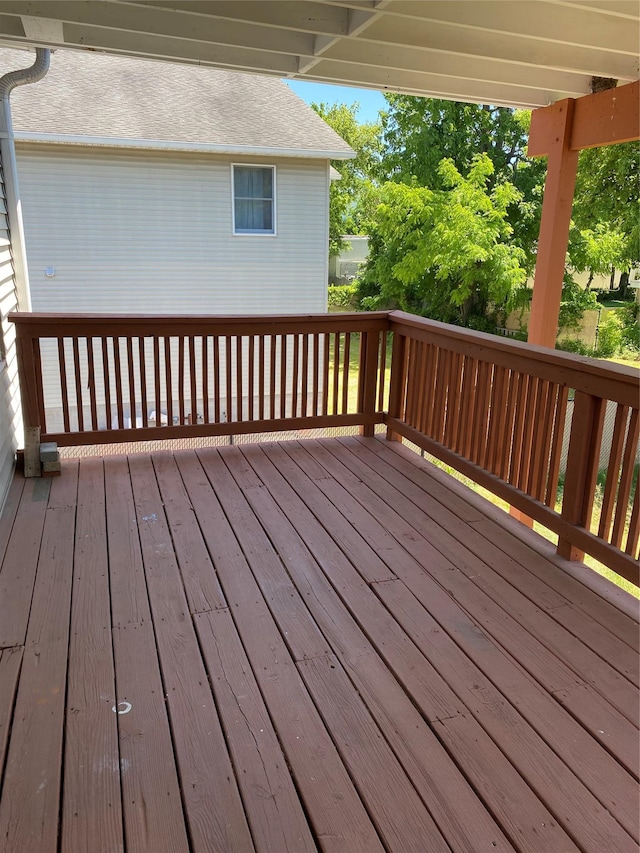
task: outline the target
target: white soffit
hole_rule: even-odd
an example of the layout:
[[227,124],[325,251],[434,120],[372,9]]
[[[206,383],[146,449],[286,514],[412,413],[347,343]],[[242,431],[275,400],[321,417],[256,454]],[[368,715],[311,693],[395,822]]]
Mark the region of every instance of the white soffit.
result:
[[541,107],[565,97],[578,97],[591,91],[591,76],[614,78],[622,84],[639,78],[640,1],[636,0],[84,0],[0,0],[0,41],[15,46],[40,45],[60,48],[87,49],[276,75],[285,78],[327,82],[497,105]]

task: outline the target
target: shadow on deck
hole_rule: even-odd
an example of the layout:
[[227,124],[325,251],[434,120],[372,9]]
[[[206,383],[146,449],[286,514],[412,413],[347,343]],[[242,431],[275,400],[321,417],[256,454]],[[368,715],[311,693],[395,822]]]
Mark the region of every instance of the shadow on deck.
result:
[[0,526],[0,767],[4,767],[0,821],[0,846],[5,853],[163,851],[398,851],[637,851],[638,627],[633,599],[578,565],[562,561],[548,544],[406,449],[379,439],[348,438],[65,461],[60,479],[15,481]]

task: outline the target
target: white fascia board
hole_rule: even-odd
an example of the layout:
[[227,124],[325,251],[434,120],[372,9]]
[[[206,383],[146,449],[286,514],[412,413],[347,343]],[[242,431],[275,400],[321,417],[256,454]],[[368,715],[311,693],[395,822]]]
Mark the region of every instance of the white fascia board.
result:
[[305,149],[263,146],[247,146],[219,143],[209,143],[163,140],[151,140],[127,138],[56,134],[22,131],[15,131],[14,136],[17,142],[28,142],[99,147],[108,147],[150,150],[183,151],[218,154],[227,154],[249,156],[344,160],[356,158],[356,153],[323,149]]

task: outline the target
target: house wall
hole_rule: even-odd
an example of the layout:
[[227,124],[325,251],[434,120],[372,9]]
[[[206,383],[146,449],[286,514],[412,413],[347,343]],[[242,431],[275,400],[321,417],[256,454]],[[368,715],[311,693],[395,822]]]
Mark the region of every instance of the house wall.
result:
[[[210,314],[285,314],[326,312],[327,308],[328,161],[276,158],[276,236],[233,235],[231,184],[231,162],[271,164],[262,159],[147,152],[131,152],[63,146],[21,146],[17,149],[33,311]],[[42,345],[45,402],[49,431],[62,428],[57,349],[46,340]],[[81,348],[81,368],[86,374],[87,358]],[[109,417],[100,416],[100,427],[110,426]],[[76,408],[74,392],[70,388],[70,406]],[[173,376],[179,369],[174,357]],[[128,395],[126,376],[123,391]],[[98,391],[98,405],[104,402]]]
[[[73,146],[21,145],[17,150],[33,307],[34,311],[218,314],[309,313],[326,311],[328,192],[328,162],[299,159],[273,160],[174,153],[130,152]],[[232,235],[231,172],[231,162],[276,164],[276,236]],[[46,277],[45,268],[53,268],[55,275]]]
[[5,201],[4,182],[0,163],[0,353],[0,510],[4,502],[13,474],[16,446],[22,427],[18,389],[16,353],[15,344],[15,327],[6,320],[8,313],[17,309],[17,293],[15,283],[13,266],[9,244],[9,232]]

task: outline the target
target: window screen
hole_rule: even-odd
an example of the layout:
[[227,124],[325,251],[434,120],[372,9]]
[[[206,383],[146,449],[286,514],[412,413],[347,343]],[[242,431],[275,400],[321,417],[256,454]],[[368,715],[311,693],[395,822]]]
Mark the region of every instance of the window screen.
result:
[[233,169],[234,216],[234,232],[241,234],[274,234],[275,171],[274,167],[238,166],[234,164]]

